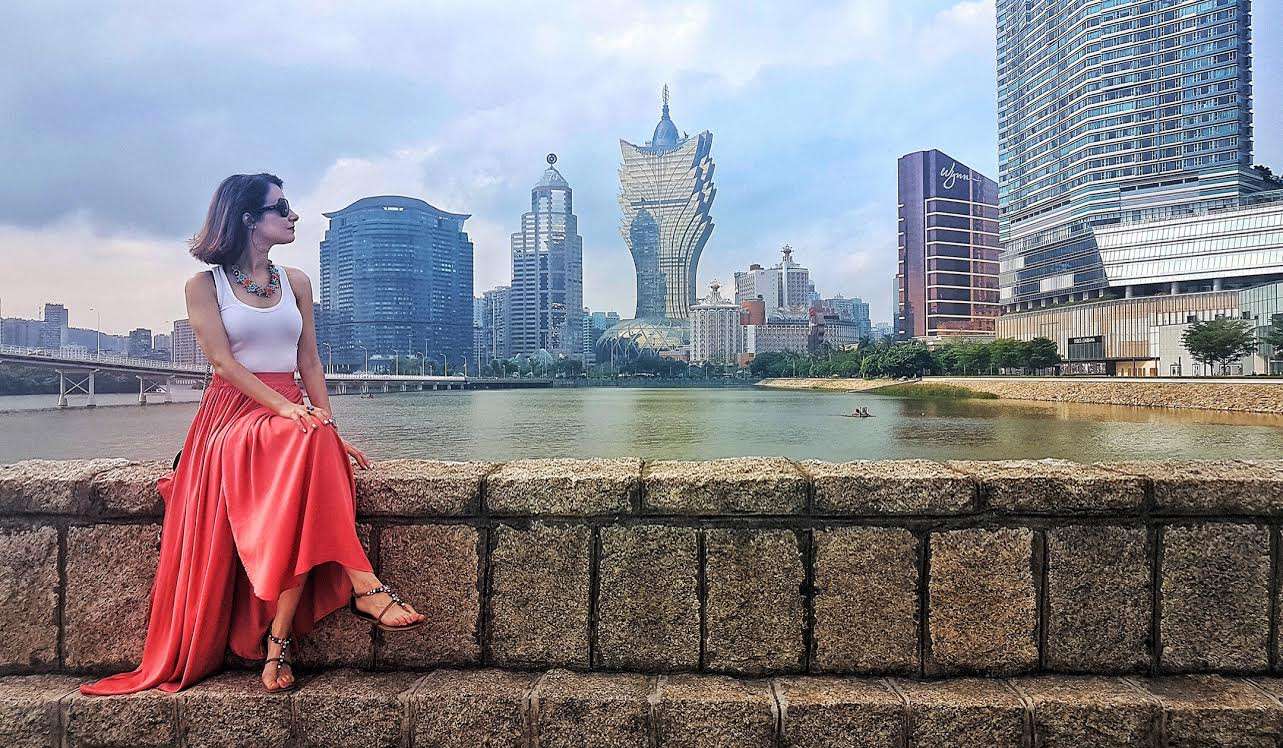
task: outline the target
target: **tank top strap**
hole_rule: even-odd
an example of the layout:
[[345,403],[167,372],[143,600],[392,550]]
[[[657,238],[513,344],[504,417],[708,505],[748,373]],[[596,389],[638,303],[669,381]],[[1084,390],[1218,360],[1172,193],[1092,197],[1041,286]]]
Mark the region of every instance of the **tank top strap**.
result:
[[288,274],[285,267],[281,265],[276,265],[280,278],[282,301],[288,301],[293,303],[292,289],[288,278]]
[[209,271],[213,277],[216,288],[216,297],[220,309],[230,302],[231,290],[224,271],[221,266],[214,266]]

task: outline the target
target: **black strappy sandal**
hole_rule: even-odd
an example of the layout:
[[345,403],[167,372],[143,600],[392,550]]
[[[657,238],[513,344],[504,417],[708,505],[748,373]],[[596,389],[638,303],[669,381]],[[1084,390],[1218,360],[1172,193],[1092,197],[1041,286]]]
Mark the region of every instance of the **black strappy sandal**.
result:
[[[358,617],[376,625],[380,629],[386,631],[403,631],[417,628],[427,622],[425,618],[413,623],[397,626],[383,623],[381,619],[393,605],[399,605],[404,609],[409,610],[406,604],[394,589],[385,585],[381,585],[361,593],[354,593],[349,603],[349,611]],[[387,593],[392,600],[376,617],[358,609],[356,605],[356,597],[361,596],[371,596],[380,593]]]
[[[281,651],[279,655],[275,657],[269,657],[264,660],[264,665],[269,662],[273,661],[277,662],[277,677],[279,678],[281,668],[285,667],[290,669],[291,675],[294,675],[291,661],[286,657],[289,647],[292,643],[292,637],[279,638],[271,634],[269,629],[267,633],[266,638],[281,646]],[[294,680],[289,686],[272,689],[265,689],[269,693],[280,693],[294,690],[298,684],[297,675]]]

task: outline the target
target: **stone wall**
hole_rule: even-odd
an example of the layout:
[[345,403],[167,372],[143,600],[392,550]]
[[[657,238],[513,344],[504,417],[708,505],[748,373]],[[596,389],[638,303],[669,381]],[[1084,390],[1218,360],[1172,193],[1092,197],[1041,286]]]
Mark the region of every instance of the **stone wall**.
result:
[[[1065,462],[793,462],[776,458],[660,463],[623,460],[520,460],[501,464],[389,460],[358,474],[358,526],[378,573],[426,613],[430,624],[410,634],[384,637],[345,612],[329,617],[299,647],[302,664],[389,671],[470,668],[725,674],[741,676],[850,675],[925,678],[974,675],[1223,673],[1268,674],[1278,671],[1280,525],[1283,521],[1283,461],[1080,464]],[[102,673],[134,666],[140,654],[163,509],[153,483],[166,467],[115,460],[31,461],[0,467],[0,673]]]
[[[1021,400],[1273,413],[1283,413],[1283,382],[1252,380],[1158,380],[1110,378],[1045,377],[930,377],[922,381],[927,383],[952,385],[993,394],[1005,399]],[[759,385],[775,389],[814,389],[857,392],[873,390],[895,383],[884,380],[840,379],[800,379],[765,379]]]

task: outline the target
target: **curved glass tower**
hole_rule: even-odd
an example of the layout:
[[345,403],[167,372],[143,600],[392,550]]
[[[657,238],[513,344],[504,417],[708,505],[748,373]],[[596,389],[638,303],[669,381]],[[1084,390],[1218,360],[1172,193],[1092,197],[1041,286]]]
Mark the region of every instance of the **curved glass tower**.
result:
[[620,189],[619,202],[622,214],[620,232],[635,264],[637,287],[636,319],[623,322],[605,333],[601,341],[610,345],[675,348],[685,344],[691,305],[696,304],[696,273],[700,255],[714,227],[710,213],[716,192],[713,182],[714,165],[711,155],[712,133],[706,130],[690,137],[680,133],[670,117],[667,85],[663,90],[662,114],[650,141],[640,146],[621,139]]

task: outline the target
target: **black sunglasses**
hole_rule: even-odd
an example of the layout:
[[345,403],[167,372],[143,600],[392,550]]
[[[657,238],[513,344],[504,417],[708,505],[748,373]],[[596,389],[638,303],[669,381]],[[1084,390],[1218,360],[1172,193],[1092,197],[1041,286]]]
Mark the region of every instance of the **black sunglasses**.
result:
[[281,197],[275,204],[259,207],[255,213],[261,213],[270,210],[275,210],[279,216],[284,218],[289,216],[291,211],[287,198]]

